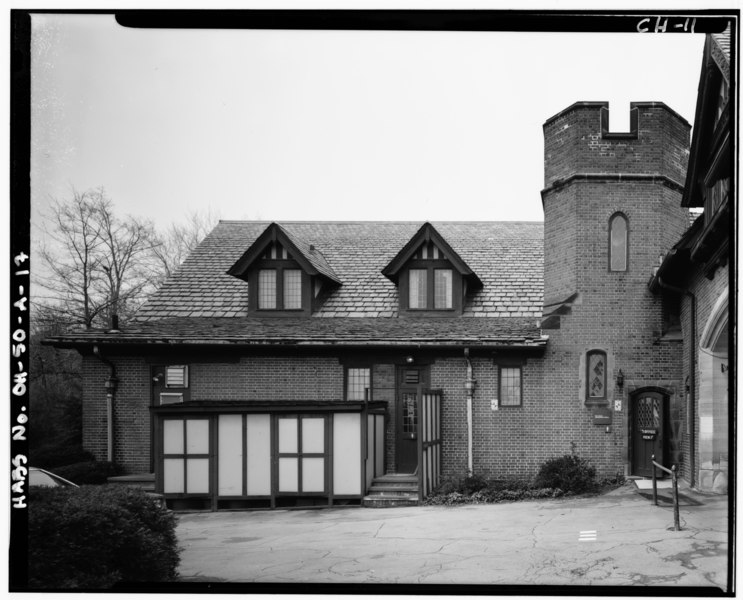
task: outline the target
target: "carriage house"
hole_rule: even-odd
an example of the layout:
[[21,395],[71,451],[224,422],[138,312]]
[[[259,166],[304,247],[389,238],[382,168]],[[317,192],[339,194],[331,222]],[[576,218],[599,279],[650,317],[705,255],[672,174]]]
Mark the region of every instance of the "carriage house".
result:
[[593,462],[600,476],[650,476],[653,456],[665,466],[677,465],[683,479],[703,490],[726,492],[731,441],[729,345],[729,224],[731,179],[730,32],[707,38],[692,144],[689,123],[662,102],[632,102],[629,132],[609,132],[607,102],[577,102],[544,122],[543,223],[479,222],[221,222],[129,323],[106,330],[72,331],[46,341],[60,348],[76,348],[83,356],[83,444],[97,459],[117,462],[133,479],[152,480],[172,508],[220,509],[417,503],[444,478],[466,476],[531,478],[546,459],[574,452]]

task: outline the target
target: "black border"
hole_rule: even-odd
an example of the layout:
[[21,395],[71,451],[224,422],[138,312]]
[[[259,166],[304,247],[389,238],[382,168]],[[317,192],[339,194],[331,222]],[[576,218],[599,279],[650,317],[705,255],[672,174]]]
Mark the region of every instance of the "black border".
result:
[[[324,30],[448,31],[575,32],[637,32],[638,18],[653,17],[696,17],[695,33],[720,33],[730,18],[740,18],[740,10],[714,9],[703,10],[595,11],[436,10],[150,10],[15,10],[10,11],[11,42],[10,157],[11,292],[20,284],[27,288],[28,280],[19,279],[12,258],[22,251],[30,253],[30,15],[35,14],[115,14],[118,24],[128,27],[157,28]],[[674,586],[646,588],[615,587],[438,585],[264,584],[245,585],[204,582],[163,584],[129,584],[110,590],[117,592],[238,593],[350,593],[447,595],[461,593],[472,595],[510,594],[527,595],[583,596],[590,595],[621,596],[651,593],[658,596],[692,597],[733,596],[734,592],[723,592],[716,588],[689,588]],[[9,591],[27,591],[27,512],[11,509]],[[733,459],[729,509],[729,537],[735,530],[735,463]],[[728,554],[728,590],[734,587],[734,551],[731,545]],[[28,398],[13,396],[10,405],[13,422]],[[27,442],[11,441],[11,456],[27,455]],[[17,328],[18,311],[12,305],[16,299],[11,296],[11,331]],[[735,255],[731,259],[731,289],[735,290]],[[10,358],[11,375],[17,372],[17,359]],[[733,31],[733,55],[735,60],[737,31]],[[666,33],[686,33],[676,27]],[[737,78],[737,65],[733,63],[732,74]],[[22,323],[28,336],[28,318]],[[732,310],[738,306],[733,292]],[[733,434],[735,425],[734,418],[729,422]]]

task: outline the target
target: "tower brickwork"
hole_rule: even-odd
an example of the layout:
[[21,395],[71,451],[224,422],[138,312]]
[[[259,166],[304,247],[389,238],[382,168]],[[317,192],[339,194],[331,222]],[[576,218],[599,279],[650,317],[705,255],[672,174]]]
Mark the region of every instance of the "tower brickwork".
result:
[[[608,103],[580,101],[544,123],[545,163],[545,187],[542,193],[545,226],[544,255],[545,306],[542,328],[550,337],[542,374],[542,387],[555,390],[548,402],[561,413],[571,415],[577,424],[564,433],[556,431],[555,451],[572,448],[592,458],[601,472],[633,474],[633,456],[632,405],[642,390],[655,390],[663,396],[666,444],[669,453],[677,440],[671,440],[671,432],[681,417],[683,394],[680,339],[668,334],[668,307],[646,287],[660,256],[671,248],[689,224],[688,213],[680,205],[689,146],[689,123],[664,104],[655,102],[632,102],[629,133],[608,132]],[[605,390],[594,399],[589,388],[592,378],[605,381]],[[589,353],[603,353],[595,372],[589,372]]]

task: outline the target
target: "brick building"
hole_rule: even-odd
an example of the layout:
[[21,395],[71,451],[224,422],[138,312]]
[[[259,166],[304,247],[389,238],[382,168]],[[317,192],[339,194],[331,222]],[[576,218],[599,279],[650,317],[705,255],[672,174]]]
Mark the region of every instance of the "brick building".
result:
[[[79,350],[84,358],[84,446],[99,458],[116,461],[130,473],[152,473],[172,506],[210,509],[380,503],[377,492],[396,486],[414,501],[444,478],[472,472],[488,477],[532,477],[545,458],[574,452],[592,461],[600,475],[649,475],[651,455],[664,464],[678,464],[683,477],[698,487],[724,492],[727,463],[727,388],[717,372],[727,366],[727,228],[730,148],[727,101],[714,102],[724,82],[730,35],[709,37],[693,142],[689,144],[690,124],[661,102],[633,102],[629,133],[609,132],[607,103],[577,102],[545,122],[544,223],[468,222],[221,222],[143,308],[136,321],[116,330],[71,332],[50,342]],[[690,225],[690,208],[703,206],[705,212]]]

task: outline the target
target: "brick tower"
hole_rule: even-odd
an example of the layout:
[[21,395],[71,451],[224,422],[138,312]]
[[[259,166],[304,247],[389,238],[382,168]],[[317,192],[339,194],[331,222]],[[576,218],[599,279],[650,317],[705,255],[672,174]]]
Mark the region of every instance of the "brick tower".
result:
[[545,230],[544,294],[545,306],[542,327],[550,339],[544,363],[543,388],[554,390],[544,401],[562,413],[555,423],[565,423],[553,432],[553,453],[570,449],[591,460],[602,475],[645,475],[652,453],[669,463],[671,454],[679,451],[685,397],[681,373],[682,346],[674,325],[678,320],[678,310],[650,293],[647,284],[661,256],[674,245],[688,225],[687,211],[680,206],[688,153],[690,124],[666,105],[655,102],[632,102],[629,133],[608,132],[608,102],[578,102],[545,122],[545,187],[542,192]]

